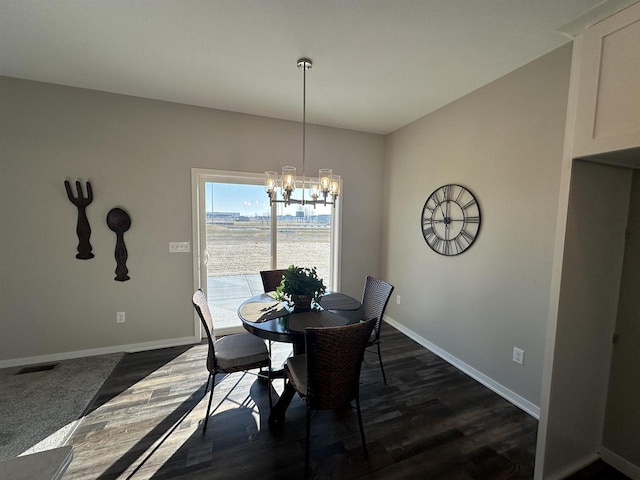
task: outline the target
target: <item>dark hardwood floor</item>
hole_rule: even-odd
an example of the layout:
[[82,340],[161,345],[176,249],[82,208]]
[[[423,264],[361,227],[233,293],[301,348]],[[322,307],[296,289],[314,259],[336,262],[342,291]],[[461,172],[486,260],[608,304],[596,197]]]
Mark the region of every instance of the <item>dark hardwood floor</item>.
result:
[[598,460],[580,471],[566,478],[566,480],[632,480],[627,476],[618,471],[601,460]]
[[[75,456],[63,479],[255,479],[296,479],[304,476],[305,405],[296,397],[287,412],[286,421],[282,429],[269,429],[267,422],[269,410],[267,383],[249,372],[218,377],[207,434],[202,434],[201,427],[206,408],[205,385],[208,375],[205,367],[206,349],[203,345],[127,354],[103,387],[68,443],[74,446]],[[366,353],[361,380],[361,401],[369,454],[369,459],[363,458],[355,409],[317,412],[312,419],[311,459],[313,477],[332,479],[530,479],[533,474],[537,421],[386,324],[382,342],[388,385],[384,386],[375,353]],[[275,344],[275,356],[282,363],[291,349],[287,344]],[[282,391],[282,378],[273,384],[278,392]]]

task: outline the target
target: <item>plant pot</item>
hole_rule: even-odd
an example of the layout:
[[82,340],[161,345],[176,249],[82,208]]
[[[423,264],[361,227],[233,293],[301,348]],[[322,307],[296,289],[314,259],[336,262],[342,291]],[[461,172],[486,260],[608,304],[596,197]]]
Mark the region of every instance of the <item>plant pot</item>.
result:
[[307,295],[301,295],[291,294],[291,300],[294,306],[294,312],[310,311],[311,307],[311,303],[313,299],[313,296]]

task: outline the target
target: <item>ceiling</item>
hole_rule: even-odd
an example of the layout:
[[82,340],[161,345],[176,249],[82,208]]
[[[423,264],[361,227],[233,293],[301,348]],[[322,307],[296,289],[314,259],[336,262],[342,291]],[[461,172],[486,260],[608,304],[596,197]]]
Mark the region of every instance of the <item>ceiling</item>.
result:
[[2,75],[296,121],[300,121],[302,112],[302,72],[295,67],[298,57],[310,57],[314,66],[307,76],[307,122],[382,134],[389,133],[541,56],[569,41],[569,37],[560,33],[608,4],[631,3],[619,0],[374,0],[0,0],[0,71]]

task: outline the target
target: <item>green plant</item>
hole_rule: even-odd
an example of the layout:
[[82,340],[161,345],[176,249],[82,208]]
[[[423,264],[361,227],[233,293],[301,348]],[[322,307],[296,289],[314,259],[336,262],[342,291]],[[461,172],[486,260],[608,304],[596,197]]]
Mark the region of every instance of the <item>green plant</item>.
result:
[[305,296],[312,297],[314,301],[318,302],[319,298],[325,293],[326,289],[322,279],[317,276],[316,267],[307,268],[290,265],[286,271],[280,284],[276,290],[276,299],[281,300],[285,300],[291,304],[294,303],[294,296]]

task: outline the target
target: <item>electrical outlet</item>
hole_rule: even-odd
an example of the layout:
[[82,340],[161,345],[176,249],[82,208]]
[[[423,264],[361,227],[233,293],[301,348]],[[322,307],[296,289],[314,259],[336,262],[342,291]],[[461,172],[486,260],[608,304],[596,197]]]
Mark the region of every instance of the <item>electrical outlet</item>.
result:
[[186,253],[190,252],[190,242],[169,242],[169,252],[174,253]]
[[401,304],[401,297],[400,295],[396,295],[396,304],[399,305]]
[[524,350],[520,349],[521,348],[514,347],[513,350],[513,362],[518,363],[516,364],[523,365],[524,363]]
[[116,322],[119,323],[125,323],[125,312],[117,312],[116,315]]

